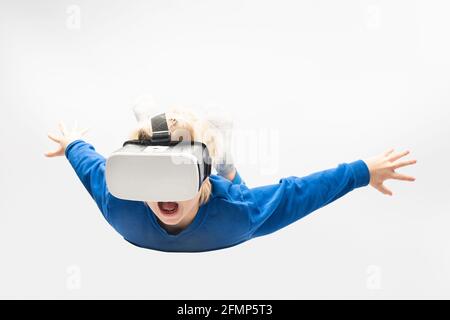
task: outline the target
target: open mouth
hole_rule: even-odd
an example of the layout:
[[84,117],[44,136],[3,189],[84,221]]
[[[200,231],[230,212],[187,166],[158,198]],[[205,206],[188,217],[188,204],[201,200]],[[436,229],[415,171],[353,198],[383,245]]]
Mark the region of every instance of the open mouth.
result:
[[177,213],[178,209],[178,203],[174,202],[158,202],[158,206],[162,213],[166,215],[173,215]]

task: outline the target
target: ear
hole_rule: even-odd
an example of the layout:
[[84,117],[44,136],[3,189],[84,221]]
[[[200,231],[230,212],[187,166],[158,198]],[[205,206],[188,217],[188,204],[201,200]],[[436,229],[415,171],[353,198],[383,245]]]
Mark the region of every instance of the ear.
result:
[[159,113],[163,113],[160,107],[158,107],[152,95],[148,94],[139,97],[134,103],[132,108],[137,121],[142,122],[149,121],[149,119]]

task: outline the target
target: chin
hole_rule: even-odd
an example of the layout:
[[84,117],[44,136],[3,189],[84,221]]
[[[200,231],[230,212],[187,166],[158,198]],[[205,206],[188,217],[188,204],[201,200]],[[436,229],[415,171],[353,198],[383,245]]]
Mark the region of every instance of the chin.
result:
[[168,226],[177,226],[182,221],[182,217],[178,217],[168,218],[163,215],[159,213],[158,216],[159,220],[164,224]]

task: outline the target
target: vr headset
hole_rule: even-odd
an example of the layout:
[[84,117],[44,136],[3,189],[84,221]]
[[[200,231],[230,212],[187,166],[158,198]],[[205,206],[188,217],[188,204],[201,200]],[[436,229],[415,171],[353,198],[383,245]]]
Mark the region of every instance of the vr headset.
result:
[[204,181],[211,173],[211,160],[209,152],[205,144],[194,141],[172,141],[165,113],[156,116],[151,119],[152,130],[153,134],[150,140],[131,140],[124,143],[123,147],[115,152],[106,161],[106,183],[111,194],[120,199],[135,201],[150,201],[161,202],[190,200],[195,197]]

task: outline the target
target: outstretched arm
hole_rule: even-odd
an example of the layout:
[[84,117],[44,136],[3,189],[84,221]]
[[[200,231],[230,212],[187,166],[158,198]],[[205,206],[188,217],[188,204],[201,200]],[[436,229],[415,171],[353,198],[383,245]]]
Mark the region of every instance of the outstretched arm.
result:
[[410,152],[394,153],[392,149],[382,155],[365,160],[360,160],[350,163],[342,163],[338,167],[315,173],[302,178],[291,177],[280,180],[280,184],[249,189],[242,187],[242,198],[253,206],[254,213],[251,217],[252,233],[253,237],[261,236],[278,230],[300,219],[310,213],[338,199],[352,190],[369,184],[386,194],[393,194],[383,184],[384,180],[391,179],[414,181],[415,178],[396,173],[395,169],[416,163],[416,160],[400,161],[398,160]]
[[66,156],[81,181],[104,215],[106,215],[106,204],[108,193],[105,178],[105,158],[96,152],[93,146],[81,140],[87,130],[82,130],[75,126],[73,130],[68,130],[63,123],[60,123],[61,136],[49,134],[48,137],[59,145],[58,150],[51,152],[47,152],[45,155],[50,158],[62,156]]

